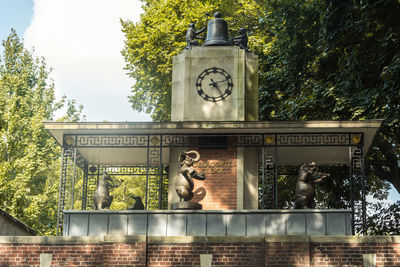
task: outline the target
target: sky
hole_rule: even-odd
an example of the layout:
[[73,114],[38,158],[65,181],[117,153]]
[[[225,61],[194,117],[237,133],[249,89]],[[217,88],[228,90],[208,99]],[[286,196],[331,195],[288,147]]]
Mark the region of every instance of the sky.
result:
[[[138,21],[141,13],[140,1],[135,0],[0,0],[0,40],[6,39],[10,32],[10,28],[14,28],[20,37],[23,37],[27,49],[34,47],[36,56],[43,56],[48,64],[52,69],[52,77],[55,83],[56,95],[59,99],[64,95],[75,100],[84,106],[83,112],[86,116],[86,121],[150,121],[149,115],[133,111],[128,101],[133,80],[127,76],[124,70],[124,60],[121,54],[124,44],[124,36],[121,30],[120,19]],[[395,201],[400,199],[400,195],[393,188],[390,192],[389,200]],[[0,53],[4,50],[0,46]]]
[[[86,117],[86,121],[150,121],[149,115],[136,112],[132,109],[128,100],[134,80],[128,77],[124,69],[124,60],[121,54],[124,44],[124,36],[121,30],[120,19],[138,21],[140,16],[141,8],[141,3],[136,0],[0,0],[0,40],[6,39],[10,32],[10,27],[15,28],[19,36],[23,38],[26,49],[34,49],[36,56],[44,57],[46,62],[52,69],[51,77],[54,79],[56,95],[59,99],[64,95],[84,106],[83,113]],[[60,118],[63,114],[56,114]]]

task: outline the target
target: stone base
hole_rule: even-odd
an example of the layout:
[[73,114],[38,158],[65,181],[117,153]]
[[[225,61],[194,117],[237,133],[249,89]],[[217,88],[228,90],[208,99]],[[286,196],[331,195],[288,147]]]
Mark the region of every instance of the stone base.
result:
[[171,209],[174,210],[202,210],[202,205],[198,203],[191,202],[185,201],[181,202],[179,202],[173,203],[171,205]]
[[[258,236],[281,235],[352,235],[352,225],[351,210],[315,210],[311,209],[289,210],[200,210],[123,210],[119,211],[109,210],[98,210],[82,211],[64,210],[64,221],[63,236],[87,236],[122,235],[136,236],[134,235],[162,236]],[[190,202],[177,202],[175,206],[195,204]]]

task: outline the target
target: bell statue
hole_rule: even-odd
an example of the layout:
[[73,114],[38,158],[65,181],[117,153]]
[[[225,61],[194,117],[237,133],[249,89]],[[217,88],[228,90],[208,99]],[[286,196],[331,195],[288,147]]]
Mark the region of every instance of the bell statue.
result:
[[228,37],[228,26],[226,21],[221,18],[222,16],[220,12],[216,12],[214,15],[215,18],[209,21],[208,24],[207,37],[206,42],[202,45],[205,46],[230,46],[232,45]]

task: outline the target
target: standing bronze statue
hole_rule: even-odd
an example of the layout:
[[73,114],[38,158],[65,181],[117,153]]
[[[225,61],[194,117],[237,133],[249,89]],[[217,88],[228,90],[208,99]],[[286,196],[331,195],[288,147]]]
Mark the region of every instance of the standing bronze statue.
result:
[[331,174],[316,172],[317,166],[315,162],[310,163],[302,164],[299,170],[298,178],[295,193],[296,197],[295,204],[295,209],[315,209],[315,183],[319,183],[328,176]]
[[[206,175],[199,173],[194,169],[193,164],[200,160],[200,155],[197,151],[191,150],[193,151],[183,152],[179,157],[179,161],[181,166],[178,172],[175,183],[175,188],[180,200],[188,201],[193,198],[193,191],[194,185],[193,178],[200,180],[204,180]],[[196,154],[195,158],[191,157],[190,154]]]
[[[193,151],[184,152],[179,156],[178,160],[180,163],[180,167],[177,174],[175,182],[175,188],[176,192],[180,199],[180,202],[171,204],[173,209],[201,209],[201,204],[189,202],[194,196],[193,192],[194,184],[193,178],[200,180],[205,180],[205,175],[196,171],[193,165],[200,160],[200,155],[197,151],[191,150]],[[193,154],[196,157],[192,157]]]
[[109,209],[113,200],[113,196],[110,196],[110,190],[119,186],[122,184],[123,180],[120,181],[119,185],[115,185],[112,180],[111,176],[106,173],[103,173],[102,177],[99,182],[97,189],[93,197],[93,202],[95,211],[96,210]]

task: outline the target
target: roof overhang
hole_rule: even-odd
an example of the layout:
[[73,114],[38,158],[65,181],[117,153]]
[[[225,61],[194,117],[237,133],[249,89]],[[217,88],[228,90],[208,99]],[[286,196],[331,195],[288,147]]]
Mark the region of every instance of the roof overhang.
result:
[[[354,121],[270,121],[248,122],[53,122],[51,121],[43,122],[44,127],[54,138],[61,146],[63,142],[63,136],[71,134],[78,135],[118,135],[122,134],[149,135],[163,135],[172,134],[183,135],[196,134],[200,135],[223,134],[272,134],[277,133],[284,134],[305,133],[303,134],[322,133],[362,133],[364,137],[364,156],[370,146],[376,133],[381,125],[382,120],[378,119],[376,120]],[[331,149],[329,158],[333,157],[337,154],[345,155],[333,161],[338,164],[348,162],[348,150],[345,146],[334,151]],[[108,152],[125,157],[134,153],[126,149],[122,151],[109,150],[109,148],[98,148],[94,153],[98,159],[100,154],[108,155]],[[303,157],[307,162],[307,154],[323,156],[327,148],[304,148],[297,148],[305,153]],[[282,148],[280,152],[286,155],[288,155],[299,152],[292,150],[295,148]],[[90,161],[90,150],[81,149],[81,151],[87,154]],[[121,159],[116,161],[122,164],[128,164]],[[107,157],[101,160],[103,162],[108,161]],[[325,161],[329,161],[328,157]]]

